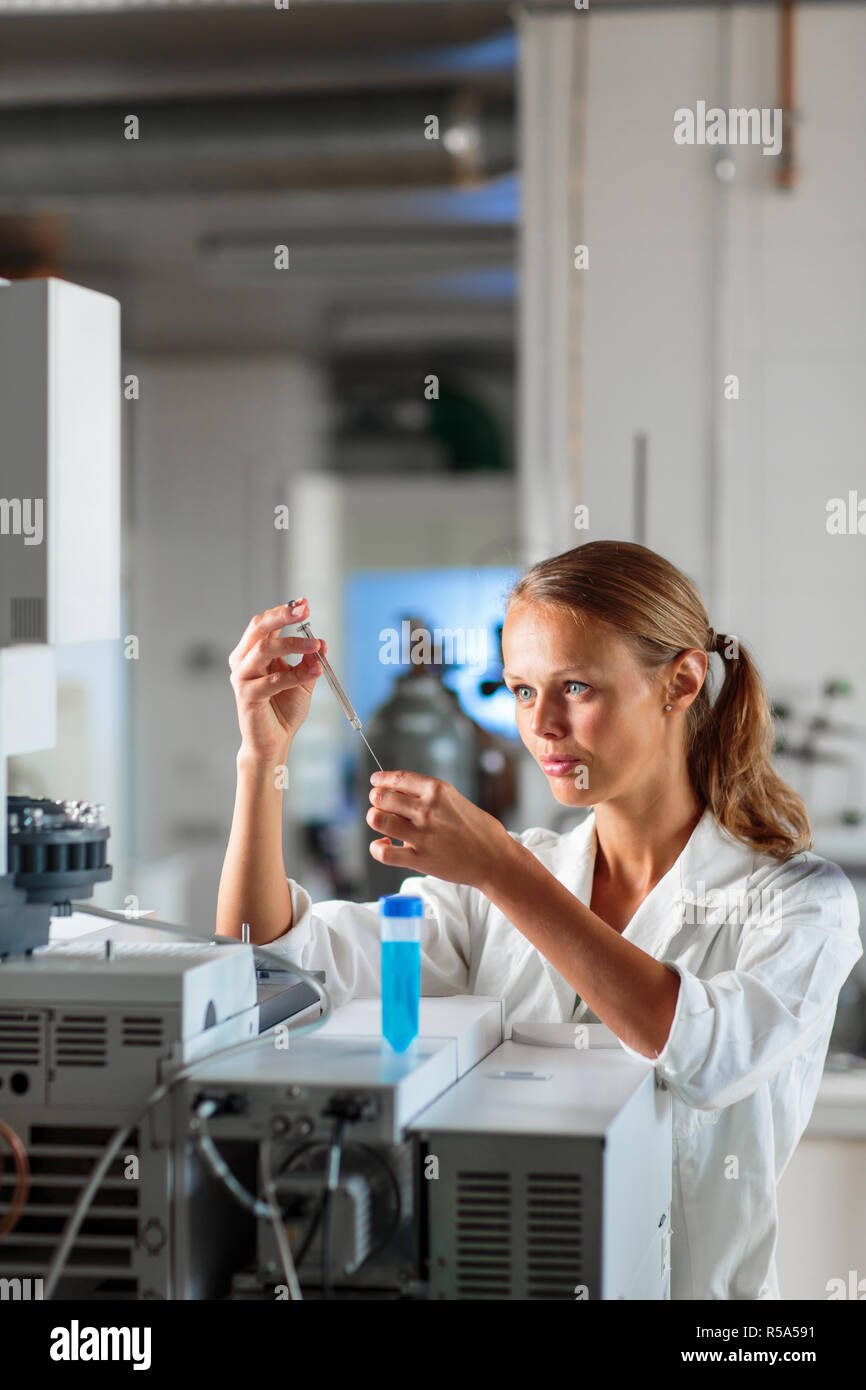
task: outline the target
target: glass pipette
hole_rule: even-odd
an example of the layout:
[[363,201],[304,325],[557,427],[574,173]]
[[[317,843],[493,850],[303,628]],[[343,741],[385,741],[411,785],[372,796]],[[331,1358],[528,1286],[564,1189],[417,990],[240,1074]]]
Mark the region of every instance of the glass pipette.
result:
[[[320,650],[316,654],[320,662],[326,677],[337,699],[353,730],[360,734],[378,768],[383,771],[382,765],[376,757],[363,732],[361,721],[354,709],[346,693],[336,677],[326,658],[322,654]],[[315,639],[309,624],[305,622],[298,625],[307,638]]]

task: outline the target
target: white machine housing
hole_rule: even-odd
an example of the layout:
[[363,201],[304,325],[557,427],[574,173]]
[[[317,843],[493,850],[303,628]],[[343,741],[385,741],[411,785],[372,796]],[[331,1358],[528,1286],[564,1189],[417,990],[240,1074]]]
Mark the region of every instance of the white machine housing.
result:
[[20,1102],[31,1104],[92,1104],[96,1097],[101,1106],[129,1106],[142,1102],[172,1067],[258,1033],[258,1009],[252,948],[192,942],[150,943],[125,941],[88,940],[48,945],[28,955],[10,957],[0,965],[0,1082],[5,1108]]
[[0,419],[3,431],[0,452],[0,803],[4,816],[0,845],[0,877],[7,873],[6,827],[7,757],[52,749],[57,741],[57,682],[55,648],[64,644],[111,641],[121,637],[121,555],[121,361],[120,304],[109,296],[58,278],[0,281]]
[[[31,1188],[21,1217],[0,1245],[0,1278],[43,1277],[83,1185],[117,1128],[130,1121],[157,1086],[181,1066],[224,1046],[258,1037],[258,1008],[252,947],[242,944],[113,942],[87,940],[54,945],[0,961],[0,1113],[23,1141],[31,1167]],[[159,1134],[159,1107],[134,1125],[102,1183],[73,1246],[58,1297],[172,1298],[172,1204],[174,1187],[170,1142]],[[0,1212],[6,1208],[16,1179],[8,1160],[0,1177]]]
[[428,1171],[429,1298],[457,1300],[656,1300],[670,1298],[671,1094],[657,1081],[652,1067],[626,1055],[609,1029],[594,1024],[581,1031],[584,1047],[576,1048],[573,1024],[515,1025],[511,1037],[409,1127],[423,1144]]
[[[273,1047],[203,1063],[177,1093],[173,1126],[178,1146],[176,1170],[184,1173],[184,1190],[176,1212],[179,1297],[212,1297],[216,1279],[227,1266],[226,1239],[234,1239],[237,1252],[244,1248],[237,1229],[226,1237],[213,1221],[213,1204],[224,1196],[198,1158],[189,1136],[197,1102],[205,1098],[226,1107],[209,1121],[209,1131],[222,1152],[230,1152],[241,1170],[245,1150],[267,1138],[275,1141],[277,1166],[297,1153],[316,1148],[323,1157],[334,1133],[333,1104],[351,1098],[363,1104],[364,1115],[347,1126],[345,1155],[337,1201],[355,1199],[354,1187],[364,1185],[361,1203],[371,1245],[380,1241],[383,1220],[371,1189],[371,1175],[362,1158],[371,1151],[390,1169],[404,1215],[398,1230],[378,1256],[358,1269],[352,1280],[337,1280],[359,1296],[383,1289],[406,1291],[419,1282],[420,1217],[416,1145],[407,1137],[411,1121],[466,1074],[502,1041],[504,1016],[502,1001],[476,996],[420,999],[418,1040],[403,1054],[396,1054],[381,1037],[381,1002],[377,999],[351,1000],[313,1034],[293,1039],[290,1031],[273,1030]],[[234,1279],[234,1296],[274,1297],[274,1288],[284,1278],[271,1257],[271,1223],[262,1220],[250,1233],[248,1254],[258,1253],[256,1272]],[[322,1270],[316,1254],[304,1266],[303,1274],[316,1285]],[[258,1186],[258,1163],[246,1157],[246,1181]]]
[[[14,642],[62,644],[116,639],[120,634],[120,305],[112,297],[58,278],[0,281],[0,418],[3,422],[2,493],[5,504],[0,521],[9,524],[0,549],[0,648]],[[33,527],[39,513],[33,504],[41,503],[42,536]]]

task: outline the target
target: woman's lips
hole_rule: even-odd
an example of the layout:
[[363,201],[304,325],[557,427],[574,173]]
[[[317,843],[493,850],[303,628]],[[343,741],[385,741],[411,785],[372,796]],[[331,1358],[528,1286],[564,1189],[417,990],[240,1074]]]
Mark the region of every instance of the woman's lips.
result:
[[554,758],[541,758],[540,762],[543,770],[550,776],[563,776],[573,772],[575,768],[582,765],[581,758]]

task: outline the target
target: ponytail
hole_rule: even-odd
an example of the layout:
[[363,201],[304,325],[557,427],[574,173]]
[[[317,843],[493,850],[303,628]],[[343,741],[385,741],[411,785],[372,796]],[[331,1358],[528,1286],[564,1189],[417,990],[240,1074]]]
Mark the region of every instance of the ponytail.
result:
[[712,705],[705,685],[687,713],[688,766],[694,790],[722,826],[738,840],[782,860],[811,846],[812,835],[803,799],[780,778],[771,764],[774,741],[773,723],[765,686],[753,660],[735,637],[711,634],[724,668],[723,682]]
[[545,603],[588,615],[608,624],[628,643],[643,666],[650,668],[666,665],[687,648],[719,653],[725,676],[714,702],[710,696],[711,671],[685,715],[686,763],[695,792],[723,828],[740,842],[783,861],[811,846],[811,830],[803,799],[779,777],[772,765],[774,739],[772,718],[766,690],[755,664],[734,636],[714,633],[697,589],[683,573],[650,549],[627,542],[602,541],[588,543],[534,565],[517,583],[508,596],[508,606],[518,601]]

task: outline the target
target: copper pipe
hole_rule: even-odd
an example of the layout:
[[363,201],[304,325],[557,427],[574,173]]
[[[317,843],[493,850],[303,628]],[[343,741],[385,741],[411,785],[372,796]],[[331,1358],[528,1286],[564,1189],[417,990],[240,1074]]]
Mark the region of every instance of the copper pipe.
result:
[[16,1184],[6,1214],[0,1220],[0,1238],[9,1233],[15,1226],[23,1210],[30,1189],[30,1170],[25,1147],[19,1136],[11,1127],[0,1120],[0,1134],[8,1145],[12,1153],[16,1171]]
[[787,190],[792,190],[798,180],[798,171],[795,158],[795,124],[797,117],[795,106],[795,20],[793,0],[782,0],[780,7],[779,50],[779,106],[782,112],[782,148],[779,158],[777,173],[777,185]]

